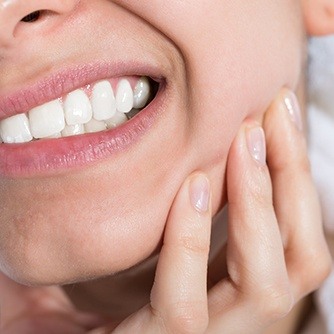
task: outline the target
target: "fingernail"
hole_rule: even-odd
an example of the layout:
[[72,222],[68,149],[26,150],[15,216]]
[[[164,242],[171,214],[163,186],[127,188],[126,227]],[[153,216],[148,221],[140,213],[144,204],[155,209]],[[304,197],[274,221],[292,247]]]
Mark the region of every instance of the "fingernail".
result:
[[209,209],[210,186],[208,179],[202,174],[198,174],[191,179],[190,186],[190,200],[192,205],[195,210],[201,213],[206,213]]
[[266,163],[266,150],[265,137],[264,132],[262,128],[258,126],[259,127],[254,127],[247,129],[247,135],[246,133],[248,148],[250,153],[253,159],[263,167]]
[[301,131],[303,130],[303,126],[300,106],[296,96],[293,92],[290,91],[290,92],[285,95],[284,101],[286,108],[287,109],[291,119],[298,129]]

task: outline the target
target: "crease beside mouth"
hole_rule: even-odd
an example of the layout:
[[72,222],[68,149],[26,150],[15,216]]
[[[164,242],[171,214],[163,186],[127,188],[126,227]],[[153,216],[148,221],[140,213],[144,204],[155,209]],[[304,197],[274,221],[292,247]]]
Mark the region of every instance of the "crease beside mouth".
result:
[[112,80],[102,80],[83,88],[74,90],[65,96],[46,103],[40,106],[36,107],[25,113],[15,115],[7,118],[0,121],[0,142],[8,144],[20,144],[40,140],[55,138],[60,138],[104,131],[116,128],[136,116],[139,112],[147,107],[155,97],[159,88],[159,83],[148,77],[143,76],[134,78],[127,77],[117,78],[117,83]]

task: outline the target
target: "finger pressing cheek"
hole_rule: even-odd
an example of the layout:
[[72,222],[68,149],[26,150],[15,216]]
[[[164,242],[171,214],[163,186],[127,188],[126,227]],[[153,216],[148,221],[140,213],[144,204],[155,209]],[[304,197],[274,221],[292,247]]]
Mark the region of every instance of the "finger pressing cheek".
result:
[[295,297],[298,299],[316,288],[328,274],[331,266],[330,258],[323,232],[321,215],[318,197],[311,175],[310,165],[307,154],[307,144],[302,129],[301,111],[296,96],[288,90],[283,90],[268,111],[265,118],[264,123],[267,139],[268,162],[273,184],[273,190],[274,205],[278,220],[286,253],[287,268],[295,290]]
[[192,333],[205,331],[208,321],[207,298],[207,270],[211,225],[211,198],[209,182],[204,174],[196,173],[188,178],[181,188],[175,199],[167,222],[163,246],[159,258],[155,281],[151,295],[151,304],[153,312],[157,319],[162,319],[163,327],[168,329],[168,332],[175,333],[187,332]]
[[[227,180],[229,215],[228,228],[227,257],[227,264],[229,279],[218,284],[210,291],[209,300],[209,312],[215,317],[227,308],[238,317],[244,311],[243,317],[246,331],[248,326],[254,327],[255,323],[269,323],[286,314],[291,308],[293,301],[291,294],[289,281],[285,265],[284,252],[280,234],[272,200],[272,189],[270,176],[266,163],[266,148],[264,130],[257,124],[249,121],[241,129],[232,145],[229,156],[227,171]],[[219,328],[228,328],[233,322],[229,324],[225,323]]]

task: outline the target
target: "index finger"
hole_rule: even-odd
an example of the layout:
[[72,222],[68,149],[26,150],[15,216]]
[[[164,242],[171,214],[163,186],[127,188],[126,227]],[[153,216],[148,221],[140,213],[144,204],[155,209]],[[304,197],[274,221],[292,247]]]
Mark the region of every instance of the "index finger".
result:
[[197,173],[188,178],[181,188],[172,207],[166,228],[164,242],[159,259],[155,281],[151,296],[151,305],[155,314],[162,318],[166,326],[173,332],[184,331],[186,327],[199,333],[204,332],[208,324],[207,287],[207,265],[210,241],[211,221],[210,189],[208,179],[203,174]]

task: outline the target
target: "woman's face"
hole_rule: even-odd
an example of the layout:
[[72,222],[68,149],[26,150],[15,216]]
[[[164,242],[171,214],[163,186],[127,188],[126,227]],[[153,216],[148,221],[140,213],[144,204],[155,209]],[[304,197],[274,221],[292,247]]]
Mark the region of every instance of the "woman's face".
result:
[[[70,282],[109,274],[126,269],[147,258],[159,245],[170,206],[183,179],[194,170],[206,171],[213,182],[213,204],[216,212],[224,203],[224,178],[226,159],[231,142],[242,121],[249,116],[259,119],[281,85],[296,89],[303,60],[303,37],[300,4],[292,0],[200,0],[196,1],[108,0],[0,0],[0,115],[3,120],[16,113],[26,113],[38,105],[60,98],[64,104],[68,93],[84,86],[89,98],[96,82],[107,78],[115,87],[123,76],[135,82],[138,76],[152,77],[160,87],[153,101],[133,119],[111,131],[56,139],[43,139],[22,144],[0,144],[0,225],[0,262],[2,270],[19,281],[33,284]],[[35,22],[19,22],[23,17],[37,10],[44,10]]]

